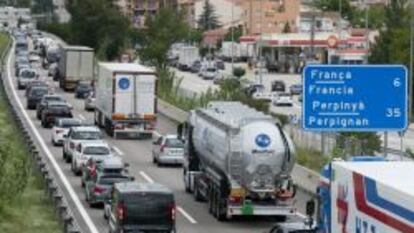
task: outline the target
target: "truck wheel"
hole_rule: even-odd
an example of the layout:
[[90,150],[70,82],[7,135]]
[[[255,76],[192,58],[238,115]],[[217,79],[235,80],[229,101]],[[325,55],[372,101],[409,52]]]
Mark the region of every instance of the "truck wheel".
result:
[[185,190],[187,193],[191,193],[191,190],[190,185],[188,179],[189,181],[189,179],[186,174],[187,174],[186,170],[183,171],[184,175],[183,173],[184,180]]
[[62,157],[65,161],[67,156],[66,154],[64,148],[62,151]]
[[227,220],[226,212],[222,203],[221,202],[221,195],[219,191],[215,192],[216,196],[215,201],[216,201],[215,206],[215,217],[216,217],[218,221],[223,221]]
[[200,202],[204,199],[202,197],[197,186],[195,184],[194,191],[194,197],[195,201]]

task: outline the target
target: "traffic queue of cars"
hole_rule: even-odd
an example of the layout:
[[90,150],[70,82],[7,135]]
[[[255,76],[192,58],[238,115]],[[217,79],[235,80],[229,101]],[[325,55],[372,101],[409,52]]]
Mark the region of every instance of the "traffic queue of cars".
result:
[[[15,69],[20,69],[16,76],[17,89],[25,92],[27,103],[27,110],[36,110],[36,116],[43,128],[52,128],[50,140],[53,146],[62,148],[62,157],[66,163],[70,163],[71,170],[75,176],[81,176],[81,181],[86,201],[90,207],[104,206],[104,217],[108,220],[109,232],[176,232],[175,221],[176,210],[173,192],[169,189],[159,184],[143,184],[135,182],[134,177],[130,175],[128,170],[129,164],[124,162],[104,138],[99,128],[95,126],[88,125],[73,116],[73,108],[63,96],[55,93],[49,82],[54,82],[48,77],[41,77],[38,68],[30,66],[29,37],[23,32],[14,32],[14,36],[23,46],[16,47],[15,56]],[[178,139],[169,136],[153,142],[156,149],[153,153],[158,163],[182,163],[183,159],[180,155],[183,146]],[[85,98],[85,110],[93,109],[94,95],[90,85],[79,84],[75,91],[75,98]],[[164,158],[166,155],[170,160]]]

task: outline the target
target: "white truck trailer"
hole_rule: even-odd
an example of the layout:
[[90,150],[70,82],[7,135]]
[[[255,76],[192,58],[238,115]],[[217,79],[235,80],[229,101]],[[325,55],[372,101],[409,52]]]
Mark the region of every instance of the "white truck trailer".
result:
[[180,70],[187,71],[190,69],[194,62],[200,59],[199,53],[199,49],[197,47],[193,46],[183,46],[179,48],[179,52],[178,67]]
[[[325,167],[322,173],[322,178],[317,192],[319,202],[318,221],[314,222],[308,220],[302,223],[285,223],[277,225],[270,233],[294,233],[298,232],[317,233],[321,232],[328,233],[350,232],[365,233],[409,233],[414,232],[414,183],[411,178],[414,177],[414,162],[376,161],[375,157],[370,158],[366,157],[356,158],[351,161],[335,161]],[[313,211],[309,211],[311,216]]]
[[59,84],[61,88],[67,91],[75,89],[76,85],[80,82],[93,82],[94,78],[94,51],[92,48],[81,46],[63,46],[61,52],[61,56],[59,60],[58,70],[59,74]]
[[184,138],[186,145],[186,149],[184,165],[184,182],[186,191],[193,193],[196,201],[208,201],[210,212],[219,220],[229,219],[233,216],[277,216],[283,218],[295,214],[292,204],[295,190],[290,174],[295,161],[295,150],[292,142],[273,118],[237,102],[211,102],[208,107],[191,111],[187,122],[177,127],[179,137]]
[[95,120],[95,124],[104,128],[109,135],[116,137],[119,135],[124,135],[130,137],[137,137],[152,136],[152,133],[155,128],[156,118],[156,94],[155,96],[157,78],[156,74],[153,70],[138,64],[130,63],[99,63],[98,72],[98,78],[96,86],[96,97]]

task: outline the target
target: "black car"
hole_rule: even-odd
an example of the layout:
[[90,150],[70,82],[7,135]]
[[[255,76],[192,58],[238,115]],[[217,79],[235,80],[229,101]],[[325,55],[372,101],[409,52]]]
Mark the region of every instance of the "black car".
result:
[[105,209],[107,212],[106,216],[109,222],[109,232],[113,233],[126,232],[157,232],[176,233],[175,220],[176,213],[174,196],[172,191],[164,186],[159,184],[140,183],[132,182],[123,182],[121,183],[116,183],[113,187],[111,199],[105,202]]
[[52,126],[56,119],[57,118],[72,118],[73,116],[71,110],[67,104],[62,102],[49,102],[47,106],[43,109],[41,117],[41,123],[42,127],[47,128]]
[[216,65],[217,69],[224,70],[225,70],[225,63],[223,61],[219,60],[217,62],[216,60]]
[[92,87],[90,83],[80,83],[76,86],[75,91],[75,98],[85,98],[89,96],[89,95],[92,91]]
[[254,93],[264,91],[265,89],[264,85],[260,84],[252,84],[250,85],[244,89],[245,94],[248,96],[252,96]]
[[61,102],[66,103],[65,99],[62,96],[58,95],[45,95],[41,100],[37,106],[36,107],[36,115],[37,119],[41,120],[42,111],[45,109],[49,102]]
[[271,83],[271,91],[274,92],[285,92],[286,90],[286,86],[284,82],[282,81],[276,80]]
[[29,93],[28,91],[27,100],[27,109],[35,109],[38,103],[39,103],[43,96],[47,94],[48,92],[48,87],[46,86],[33,86],[32,88],[31,86]]
[[201,62],[197,60],[196,62],[195,60],[190,68],[190,71],[193,73],[198,73],[200,70],[202,66]]
[[31,82],[27,85],[25,92],[25,96],[27,97],[28,96],[30,92],[33,87],[38,87],[40,86],[48,88],[48,86],[46,82],[40,80],[36,80]]

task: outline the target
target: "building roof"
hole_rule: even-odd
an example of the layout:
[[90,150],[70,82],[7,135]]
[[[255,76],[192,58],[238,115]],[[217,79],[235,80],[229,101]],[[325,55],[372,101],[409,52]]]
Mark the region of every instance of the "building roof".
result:
[[143,72],[148,73],[152,73],[156,72],[154,70],[140,64],[134,63],[108,63],[102,62],[98,64],[103,67],[104,67],[109,70],[119,72],[134,72],[138,73]]

